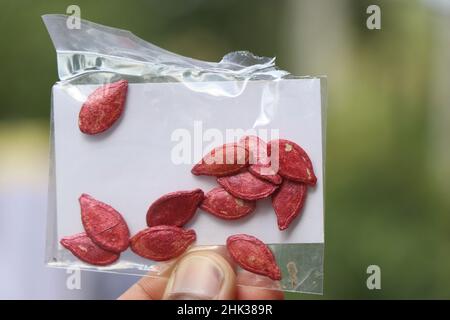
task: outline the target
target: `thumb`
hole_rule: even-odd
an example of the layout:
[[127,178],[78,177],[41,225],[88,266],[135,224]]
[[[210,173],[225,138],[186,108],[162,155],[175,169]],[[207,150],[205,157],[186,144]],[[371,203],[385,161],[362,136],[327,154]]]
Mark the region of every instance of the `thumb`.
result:
[[169,278],[163,297],[163,299],[188,300],[207,299],[218,299],[222,300],[235,298],[236,278],[234,270],[224,257],[218,253],[213,251],[194,251],[182,257],[175,267]]

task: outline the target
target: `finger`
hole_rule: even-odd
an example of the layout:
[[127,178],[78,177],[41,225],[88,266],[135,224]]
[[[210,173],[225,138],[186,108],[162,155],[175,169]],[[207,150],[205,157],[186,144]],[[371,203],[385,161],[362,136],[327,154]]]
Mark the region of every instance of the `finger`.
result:
[[145,276],[142,278],[125,292],[117,300],[160,300],[164,292],[167,282],[167,278],[156,278]]
[[280,287],[279,282],[270,279],[264,276],[257,275],[244,270],[243,270],[238,273],[237,278],[237,300],[284,300],[284,294]]
[[258,288],[254,287],[238,286],[237,291],[237,300],[284,300],[284,295],[283,291],[278,290],[266,289]]
[[226,256],[223,248],[216,246],[205,246],[201,247],[193,247],[186,253],[180,257],[167,262],[162,262],[152,267],[155,268],[145,276],[141,278],[138,282],[131,287],[118,298],[120,300],[157,300],[161,299],[166,288],[169,276],[177,262],[187,254],[198,251],[214,251],[224,256]]
[[117,299],[122,300],[160,300],[162,297],[166,287],[168,279],[168,277],[172,270],[175,262],[169,263],[161,263],[155,266],[155,270],[150,271],[147,275],[143,277],[136,283],[125,292]]
[[175,267],[168,281],[163,299],[191,300],[204,299],[219,299],[223,300],[235,298],[235,293],[236,279],[234,270],[225,258],[217,252],[211,251],[193,251],[182,257]]

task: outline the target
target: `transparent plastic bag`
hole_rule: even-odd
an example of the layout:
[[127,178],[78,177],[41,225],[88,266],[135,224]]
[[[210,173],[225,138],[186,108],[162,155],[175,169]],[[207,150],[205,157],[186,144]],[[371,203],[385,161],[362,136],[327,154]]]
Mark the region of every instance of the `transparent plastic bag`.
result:
[[[268,281],[264,276],[256,275],[240,285],[261,287],[320,294],[323,288],[323,252],[324,248],[323,215],[325,151],[325,111],[326,83],[323,77],[297,77],[276,68],[274,58],[257,57],[246,51],[228,53],[218,64],[184,57],[159,48],[126,31],[103,26],[83,20],[80,29],[67,29],[65,15],[45,15],[43,19],[57,51],[59,81],[53,86],[52,99],[51,141],[47,243],[46,261],[49,266],[142,275],[152,271],[152,276],[157,276],[162,264],[137,256],[128,248],[115,263],[102,267],[85,264],[58,243],[62,237],[83,231],[78,198],[83,193],[90,194],[121,212],[128,224],[131,236],[147,227],[145,217],[149,205],[159,197],[170,192],[200,188],[206,193],[217,185],[215,177],[199,177],[191,174],[191,168],[211,149],[250,133],[268,140],[279,138],[292,140],[304,148],[310,157],[317,177],[317,184],[308,190],[308,195],[301,213],[287,230],[279,231],[270,199],[258,200],[256,211],[247,217],[237,220],[222,220],[200,210],[185,227],[197,231],[197,241],[193,250],[208,248],[227,254],[223,249],[227,236],[240,233],[252,234],[269,245],[283,274],[280,281]],[[124,78],[129,83],[125,110],[119,121],[105,133],[93,136],[84,135],[78,128],[78,114],[84,101],[98,87]],[[175,150],[182,132],[191,138],[191,144],[184,157],[177,157]],[[227,135],[229,130],[236,135]]]

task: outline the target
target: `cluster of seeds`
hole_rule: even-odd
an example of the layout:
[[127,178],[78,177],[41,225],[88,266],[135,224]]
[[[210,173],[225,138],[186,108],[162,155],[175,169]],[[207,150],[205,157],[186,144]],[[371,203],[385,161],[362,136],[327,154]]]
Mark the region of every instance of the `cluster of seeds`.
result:
[[[254,211],[256,207],[256,200],[262,199],[271,196],[274,210],[277,217],[278,226],[280,230],[285,230],[300,213],[306,198],[308,185],[314,186],[317,180],[309,157],[301,147],[292,141],[281,139],[271,141],[267,143],[257,136],[245,136],[234,144],[226,144],[211,151],[191,170],[194,175],[203,175],[216,176],[219,187],[213,189],[207,193],[201,208],[223,219],[236,219],[244,217]],[[278,159],[278,166],[272,163],[271,158]]]
[[[307,185],[315,185],[317,180],[309,157],[301,147],[289,140],[275,140],[268,143],[255,136],[245,136],[236,143],[225,144],[210,151],[191,171],[195,175],[206,175],[216,177],[218,186],[206,193],[199,189],[173,192],[162,196],[151,204],[147,212],[146,219],[147,227],[130,238],[128,226],[120,213],[110,206],[86,194],[81,195],[79,199],[81,210],[81,219],[85,232],[62,238],[60,243],[81,260],[90,264],[104,266],[115,262],[123,251],[130,247],[135,254],[154,261],[164,261],[180,256],[196,239],[196,231],[182,228],[195,214],[198,208],[224,220],[233,220],[245,217],[256,210],[256,200],[271,196],[279,230],[285,230],[300,213],[306,198]],[[79,115],[79,127],[83,133],[91,135],[103,132],[112,126],[120,117],[124,109],[128,84],[124,79],[98,88],[91,94],[81,108]],[[237,264],[247,270],[277,280],[281,280],[281,273],[274,256],[269,247],[258,239],[250,235],[240,234],[228,237],[226,245],[230,255]],[[274,165],[273,159],[278,159],[278,165]]]

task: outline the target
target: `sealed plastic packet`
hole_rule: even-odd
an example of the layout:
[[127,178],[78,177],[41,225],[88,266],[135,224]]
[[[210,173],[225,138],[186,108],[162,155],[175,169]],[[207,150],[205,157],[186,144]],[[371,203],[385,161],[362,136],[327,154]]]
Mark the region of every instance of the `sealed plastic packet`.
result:
[[297,77],[276,68],[273,58],[258,57],[245,51],[227,54],[219,63],[204,62],[168,52],[138,38],[129,32],[82,21],[80,29],[67,29],[65,15],[45,15],[43,19],[57,51],[59,81],[52,88],[51,155],[46,262],[50,266],[142,275],[157,268],[158,262],[176,259],[193,248],[217,248],[236,264],[238,271],[252,274],[244,285],[311,293],[323,293],[325,127],[325,78]]

